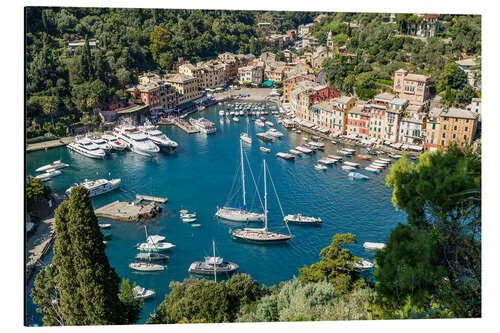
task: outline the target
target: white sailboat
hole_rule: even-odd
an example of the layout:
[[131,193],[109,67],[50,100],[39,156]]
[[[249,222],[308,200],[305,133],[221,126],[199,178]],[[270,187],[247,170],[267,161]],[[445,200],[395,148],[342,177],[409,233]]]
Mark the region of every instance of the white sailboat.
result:
[[241,140],[240,141],[241,167],[241,173],[242,175],[241,179],[242,183],[242,187],[243,207],[239,208],[233,207],[228,207],[218,208],[216,213],[216,217],[232,221],[245,222],[260,222],[264,220],[264,214],[260,213],[252,212],[248,211],[246,205],[246,199],[245,176],[244,169],[243,150]]
[[[264,228],[247,228],[234,230],[232,233],[232,237],[238,239],[249,241],[253,241],[261,243],[274,242],[283,241],[287,241],[292,238],[291,234],[287,235],[268,231],[267,204],[267,191],[266,172],[267,170],[265,160],[263,160],[264,174]],[[285,224],[288,228],[286,221]],[[279,198],[278,201],[279,204]],[[280,206],[281,209],[281,203]],[[282,213],[283,216],[283,210]]]

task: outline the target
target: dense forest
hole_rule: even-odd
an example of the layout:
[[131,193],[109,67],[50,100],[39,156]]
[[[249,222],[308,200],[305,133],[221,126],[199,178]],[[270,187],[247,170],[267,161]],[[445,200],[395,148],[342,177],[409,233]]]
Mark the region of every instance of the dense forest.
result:
[[[355,58],[349,58],[340,55],[326,59],[323,65],[328,83],[346,93],[355,93],[362,99],[370,99],[380,90],[391,91],[394,72],[398,69],[403,68],[414,73],[430,75],[433,86],[434,93],[443,94],[443,104],[462,106],[469,104],[472,97],[479,97],[480,93],[467,84],[466,74],[455,63],[463,54],[481,56],[481,17],[469,15],[448,15],[444,16],[436,37],[424,39],[406,35],[408,25],[420,19],[417,15],[405,14],[396,14],[393,23],[389,23],[389,14],[358,13],[337,13],[324,18],[313,27],[313,34],[325,47],[328,32],[332,31],[334,46],[346,46],[347,50]],[[350,23],[356,23],[360,28],[351,28]],[[482,68],[479,61],[478,69]]]

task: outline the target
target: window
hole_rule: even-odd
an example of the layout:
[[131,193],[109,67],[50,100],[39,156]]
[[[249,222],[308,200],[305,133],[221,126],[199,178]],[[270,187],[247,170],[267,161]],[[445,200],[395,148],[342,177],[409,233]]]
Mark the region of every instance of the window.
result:
[[454,140],[456,138],[456,134],[453,134],[452,137]]
[[458,122],[458,118],[455,118],[455,122]]
[[435,125],[435,122],[432,126],[432,129],[435,130],[436,123]]
[[442,140],[441,143],[442,146],[444,146],[444,140]]
[[456,131],[457,130],[457,126],[454,126],[454,130]]
[[442,136],[442,138],[445,138],[445,133],[443,133]]
[[468,139],[467,138],[467,135],[464,135],[464,140]]
[[469,123],[469,119],[466,119],[466,123]]
[[465,132],[469,131],[468,130],[468,127],[465,127]]
[[445,126],[444,124],[443,129],[446,130],[446,125]]

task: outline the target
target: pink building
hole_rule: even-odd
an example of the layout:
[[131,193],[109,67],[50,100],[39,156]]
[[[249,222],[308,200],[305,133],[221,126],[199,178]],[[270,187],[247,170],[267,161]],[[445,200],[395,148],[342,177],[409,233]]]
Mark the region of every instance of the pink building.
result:
[[394,92],[398,98],[404,99],[408,99],[409,101],[424,102],[430,98],[429,88],[431,84],[429,76],[417,74],[408,74],[408,70],[400,69],[395,72],[394,79]]

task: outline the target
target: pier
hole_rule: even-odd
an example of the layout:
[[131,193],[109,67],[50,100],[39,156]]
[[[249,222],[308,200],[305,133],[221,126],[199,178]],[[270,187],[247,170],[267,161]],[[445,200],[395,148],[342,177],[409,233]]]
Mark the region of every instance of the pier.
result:
[[68,144],[74,141],[76,139],[73,137],[63,137],[63,138],[55,140],[48,141],[29,144],[27,144],[26,149],[26,153],[42,150],[60,147]]
[[148,218],[152,218],[158,215],[161,211],[161,207],[157,206],[154,201],[144,205],[139,203],[133,202],[120,202],[118,200],[99,208],[94,210],[96,217],[106,218],[126,222],[136,222],[142,219]]
[[156,197],[153,196],[136,194],[136,198],[137,202],[146,201],[155,202],[163,204],[167,202],[168,200],[168,198]]

